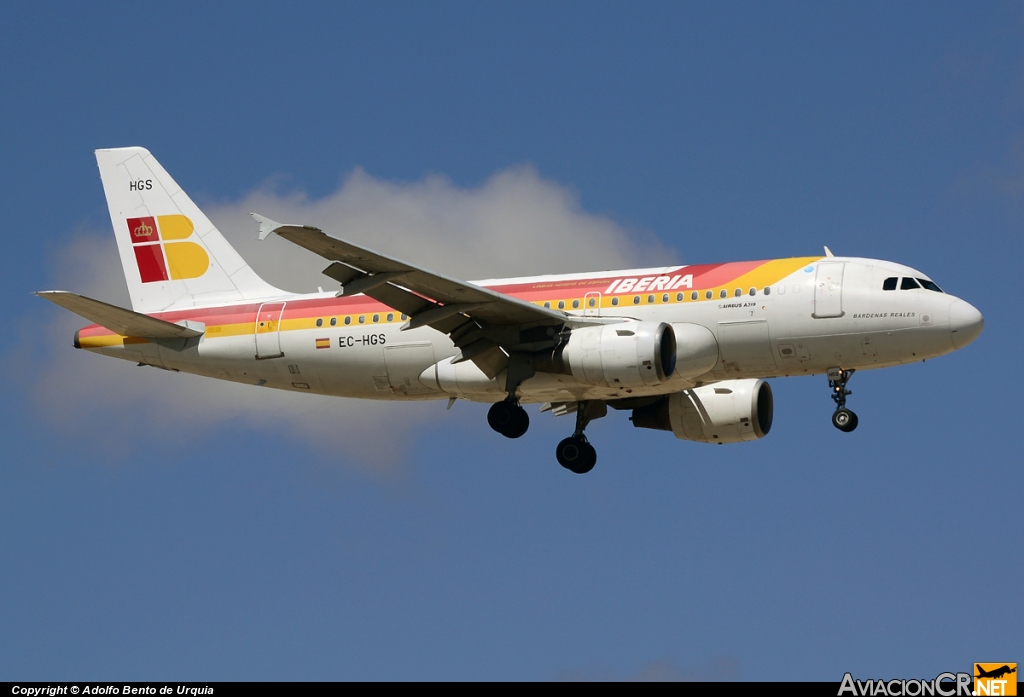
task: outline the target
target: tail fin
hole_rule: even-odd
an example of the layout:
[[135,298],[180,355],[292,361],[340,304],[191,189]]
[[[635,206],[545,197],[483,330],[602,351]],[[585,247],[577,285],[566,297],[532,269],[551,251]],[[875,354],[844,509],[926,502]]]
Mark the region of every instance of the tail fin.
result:
[[251,269],[211,222],[146,149],[139,147],[96,150],[96,156],[133,309],[138,312],[148,313],[175,308],[278,296],[285,293],[264,281]]

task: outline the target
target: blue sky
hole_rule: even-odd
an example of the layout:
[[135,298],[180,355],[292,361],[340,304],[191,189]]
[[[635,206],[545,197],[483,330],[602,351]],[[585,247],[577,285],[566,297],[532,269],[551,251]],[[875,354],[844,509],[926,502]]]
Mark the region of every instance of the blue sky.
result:
[[[1015,4],[409,3],[225,4],[4,4],[0,10],[0,197],[5,218],[1,275],[7,310],[0,489],[0,679],[510,679],[646,677],[839,680],[847,670],[859,677],[929,677],[978,662],[1023,659],[1019,496],[1022,474],[1019,281],[1024,217],[1024,12]],[[776,419],[770,436],[753,444],[711,447],[632,428],[622,412],[590,425],[601,458],[592,474],[578,478],[557,467],[552,451],[572,423],[533,411],[531,433],[512,443],[488,430],[480,404],[398,406],[290,399],[83,355],[70,347],[76,320],[29,294],[48,287],[124,297],[92,150],[121,145],[147,146],[219,224],[256,234],[243,213],[252,201],[330,222],[337,204],[375,191],[385,211],[406,200],[455,221],[450,238],[436,229],[381,234],[380,249],[480,277],[497,262],[553,272],[587,260],[715,262],[834,252],[895,260],[918,268],[985,313],[986,332],[964,351],[923,364],[858,374],[850,385],[861,426],[850,436],[835,431],[824,377],[775,380]],[[490,247],[458,259],[475,220]],[[295,284],[322,285],[314,263],[307,283],[299,261],[287,262]],[[497,202],[524,201],[508,234]],[[557,254],[539,244],[542,225],[554,225]]]

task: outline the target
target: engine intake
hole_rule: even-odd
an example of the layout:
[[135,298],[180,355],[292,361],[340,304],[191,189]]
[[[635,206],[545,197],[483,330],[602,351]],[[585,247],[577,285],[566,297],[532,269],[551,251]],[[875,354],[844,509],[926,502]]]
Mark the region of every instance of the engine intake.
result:
[[654,322],[625,322],[573,330],[559,357],[569,373],[580,382],[596,385],[615,387],[631,387],[660,385],[674,374],[677,356],[675,334],[670,324]]
[[725,381],[672,394],[650,405],[633,410],[632,420],[634,427],[671,431],[679,439],[718,444],[750,441],[764,437],[771,429],[774,409],[772,392],[769,384],[760,378]]

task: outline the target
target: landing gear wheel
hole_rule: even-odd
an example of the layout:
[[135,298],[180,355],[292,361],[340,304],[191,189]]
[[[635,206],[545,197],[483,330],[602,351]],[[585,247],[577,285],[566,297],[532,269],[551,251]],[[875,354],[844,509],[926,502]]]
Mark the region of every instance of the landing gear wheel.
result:
[[842,432],[852,432],[858,426],[858,418],[855,413],[846,408],[846,398],[853,393],[847,389],[847,384],[854,373],[854,369],[846,370],[839,368],[829,368],[828,373],[828,378],[833,400],[836,404],[836,410],[832,417],[832,424]]
[[492,429],[509,438],[518,438],[525,434],[529,427],[529,418],[527,412],[519,405],[507,400],[493,404],[488,413],[488,422]]
[[844,432],[851,432],[856,429],[858,422],[858,418],[856,414],[850,410],[844,407],[835,411],[832,417],[832,423],[838,429]]
[[588,442],[584,436],[571,436],[561,441],[556,448],[556,458],[563,467],[577,474],[584,474],[591,471],[596,464],[597,456],[595,448]]

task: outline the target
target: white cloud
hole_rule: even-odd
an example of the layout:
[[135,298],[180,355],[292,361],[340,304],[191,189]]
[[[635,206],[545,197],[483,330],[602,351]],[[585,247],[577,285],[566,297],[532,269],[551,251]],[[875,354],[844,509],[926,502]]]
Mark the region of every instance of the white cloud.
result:
[[[305,291],[337,285],[320,273],[327,262],[275,236],[259,243],[249,211],[259,212],[281,221],[314,224],[332,234],[444,273],[464,278],[483,278],[664,264],[674,253],[604,216],[584,212],[572,190],[540,177],[532,167],[522,166],[498,172],[477,188],[460,187],[441,175],[410,183],[387,183],[356,169],[333,194],[314,200],[301,193],[278,193],[266,185],[234,203],[205,206],[206,212],[254,269],[268,281],[288,290]],[[65,432],[90,438],[114,454],[130,454],[144,443],[173,443],[189,434],[210,434],[215,428],[250,427],[313,444],[375,470],[391,472],[419,424],[444,410],[436,403],[399,404],[298,395],[140,367],[70,349],[71,335],[84,322],[54,307],[44,332],[53,351],[35,357],[34,384],[29,385],[39,409]],[[112,234],[80,232],[57,256],[54,272],[55,286],[126,306],[127,295]]]
[[275,236],[263,242],[256,241],[256,227],[248,213],[257,211],[278,221],[316,225],[330,234],[448,275],[471,279],[609,269],[638,265],[661,265],[675,254],[661,247],[651,236],[628,231],[609,217],[583,212],[576,194],[568,188],[540,177],[533,167],[521,166],[499,171],[477,188],[461,188],[439,174],[414,183],[395,183],[376,179],[357,168],[334,194],[313,201],[300,193],[282,195],[267,187],[256,190],[237,203],[217,206],[206,212],[257,272],[270,282],[292,290],[311,290],[334,282],[320,273],[327,263]]

